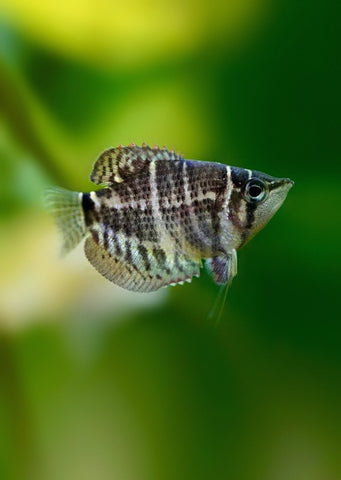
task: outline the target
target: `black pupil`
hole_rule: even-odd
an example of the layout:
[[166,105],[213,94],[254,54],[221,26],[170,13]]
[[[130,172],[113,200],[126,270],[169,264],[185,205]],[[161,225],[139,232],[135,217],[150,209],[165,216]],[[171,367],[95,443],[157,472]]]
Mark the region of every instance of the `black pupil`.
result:
[[254,198],[258,197],[262,192],[262,187],[258,185],[253,185],[249,187],[249,195]]

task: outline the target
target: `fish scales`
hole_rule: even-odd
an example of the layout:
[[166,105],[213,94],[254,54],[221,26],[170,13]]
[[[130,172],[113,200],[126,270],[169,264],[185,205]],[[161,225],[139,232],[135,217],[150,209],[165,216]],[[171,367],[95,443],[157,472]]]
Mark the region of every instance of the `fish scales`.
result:
[[[115,184],[112,189],[112,197],[109,196],[109,190],[95,194],[101,199],[105,198],[99,205],[95,221],[101,225],[101,229],[106,232],[108,227],[113,231],[117,233],[123,232],[126,237],[136,237],[141,243],[148,241],[160,244],[162,235],[172,237],[174,250],[180,248],[192,255],[194,250],[199,256],[203,256],[209,252],[213,244],[220,244],[218,239],[220,223],[217,213],[221,210],[222,201],[216,202],[218,196],[225,188],[226,167],[219,165],[211,165],[206,174],[203,163],[182,160],[171,162],[163,159],[158,161],[153,159],[144,175],[140,174],[132,182]],[[157,199],[157,203],[153,212],[151,198],[151,181],[150,168],[154,162],[156,171],[155,182]],[[101,245],[106,248],[105,236],[103,232]],[[159,267],[163,270],[165,261],[160,263],[156,257]],[[159,246],[158,251],[163,251],[165,259],[167,254]],[[162,221],[154,222],[157,217],[161,217]]]
[[[140,291],[150,291],[167,285],[191,280],[193,276],[199,276],[202,260],[206,260],[206,264],[217,284],[230,282],[236,273],[236,251],[264,226],[282,203],[293,182],[288,179],[278,179],[259,172],[212,162],[187,160],[172,151],[144,145],[140,147],[133,145],[125,147],[121,146],[104,151],[97,159],[90,179],[104,188],[88,193],[80,193],[50,190],[50,205],[61,215],[57,219],[65,237],[64,247],[67,251],[86,235],[85,252],[89,260],[102,275],[124,288]],[[72,204],[74,224],[74,229],[67,209],[60,206],[68,204],[68,198]]]

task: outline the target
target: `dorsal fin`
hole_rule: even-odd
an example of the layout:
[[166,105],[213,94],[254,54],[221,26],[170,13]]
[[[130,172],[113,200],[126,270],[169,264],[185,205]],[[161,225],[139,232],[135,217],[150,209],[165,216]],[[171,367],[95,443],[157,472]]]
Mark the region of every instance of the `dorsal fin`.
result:
[[152,160],[165,160],[169,161],[176,160],[181,160],[182,156],[166,149],[166,147],[160,148],[156,146],[152,148],[144,144],[140,147],[133,144],[127,146],[120,146],[106,150],[100,155],[95,163],[93,170],[90,177],[91,181],[96,184],[106,184],[121,183],[128,177],[137,173],[148,166]]

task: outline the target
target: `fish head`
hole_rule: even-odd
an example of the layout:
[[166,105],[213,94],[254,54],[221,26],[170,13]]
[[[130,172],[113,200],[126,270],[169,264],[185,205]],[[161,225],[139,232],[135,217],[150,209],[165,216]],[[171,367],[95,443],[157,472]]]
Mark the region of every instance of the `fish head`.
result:
[[[273,216],[283,203],[294,182],[288,178],[277,178],[258,171],[252,171],[234,167],[232,170],[232,179],[236,193],[231,198],[232,203],[235,202],[231,210],[235,209],[235,219],[242,231],[243,244],[251,238],[264,227]],[[239,204],[236,210],[236,204]]]

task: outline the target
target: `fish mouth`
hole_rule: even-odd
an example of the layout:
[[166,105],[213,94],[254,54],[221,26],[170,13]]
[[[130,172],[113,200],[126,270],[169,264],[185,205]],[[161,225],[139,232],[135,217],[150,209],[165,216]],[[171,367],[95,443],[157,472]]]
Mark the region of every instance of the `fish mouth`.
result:
[[285,186],[289,189],[291,189],[295,182],[288,178],[283,178],[281,179],[277,179],[273,182],[271,182],[270,186],[270,190],[277,188],[281,186]]
[[292,179],[286,178],[284,179],[282,179],[282,185],[286,185],[290,190],[294,185],[294,181],[290,180]]

